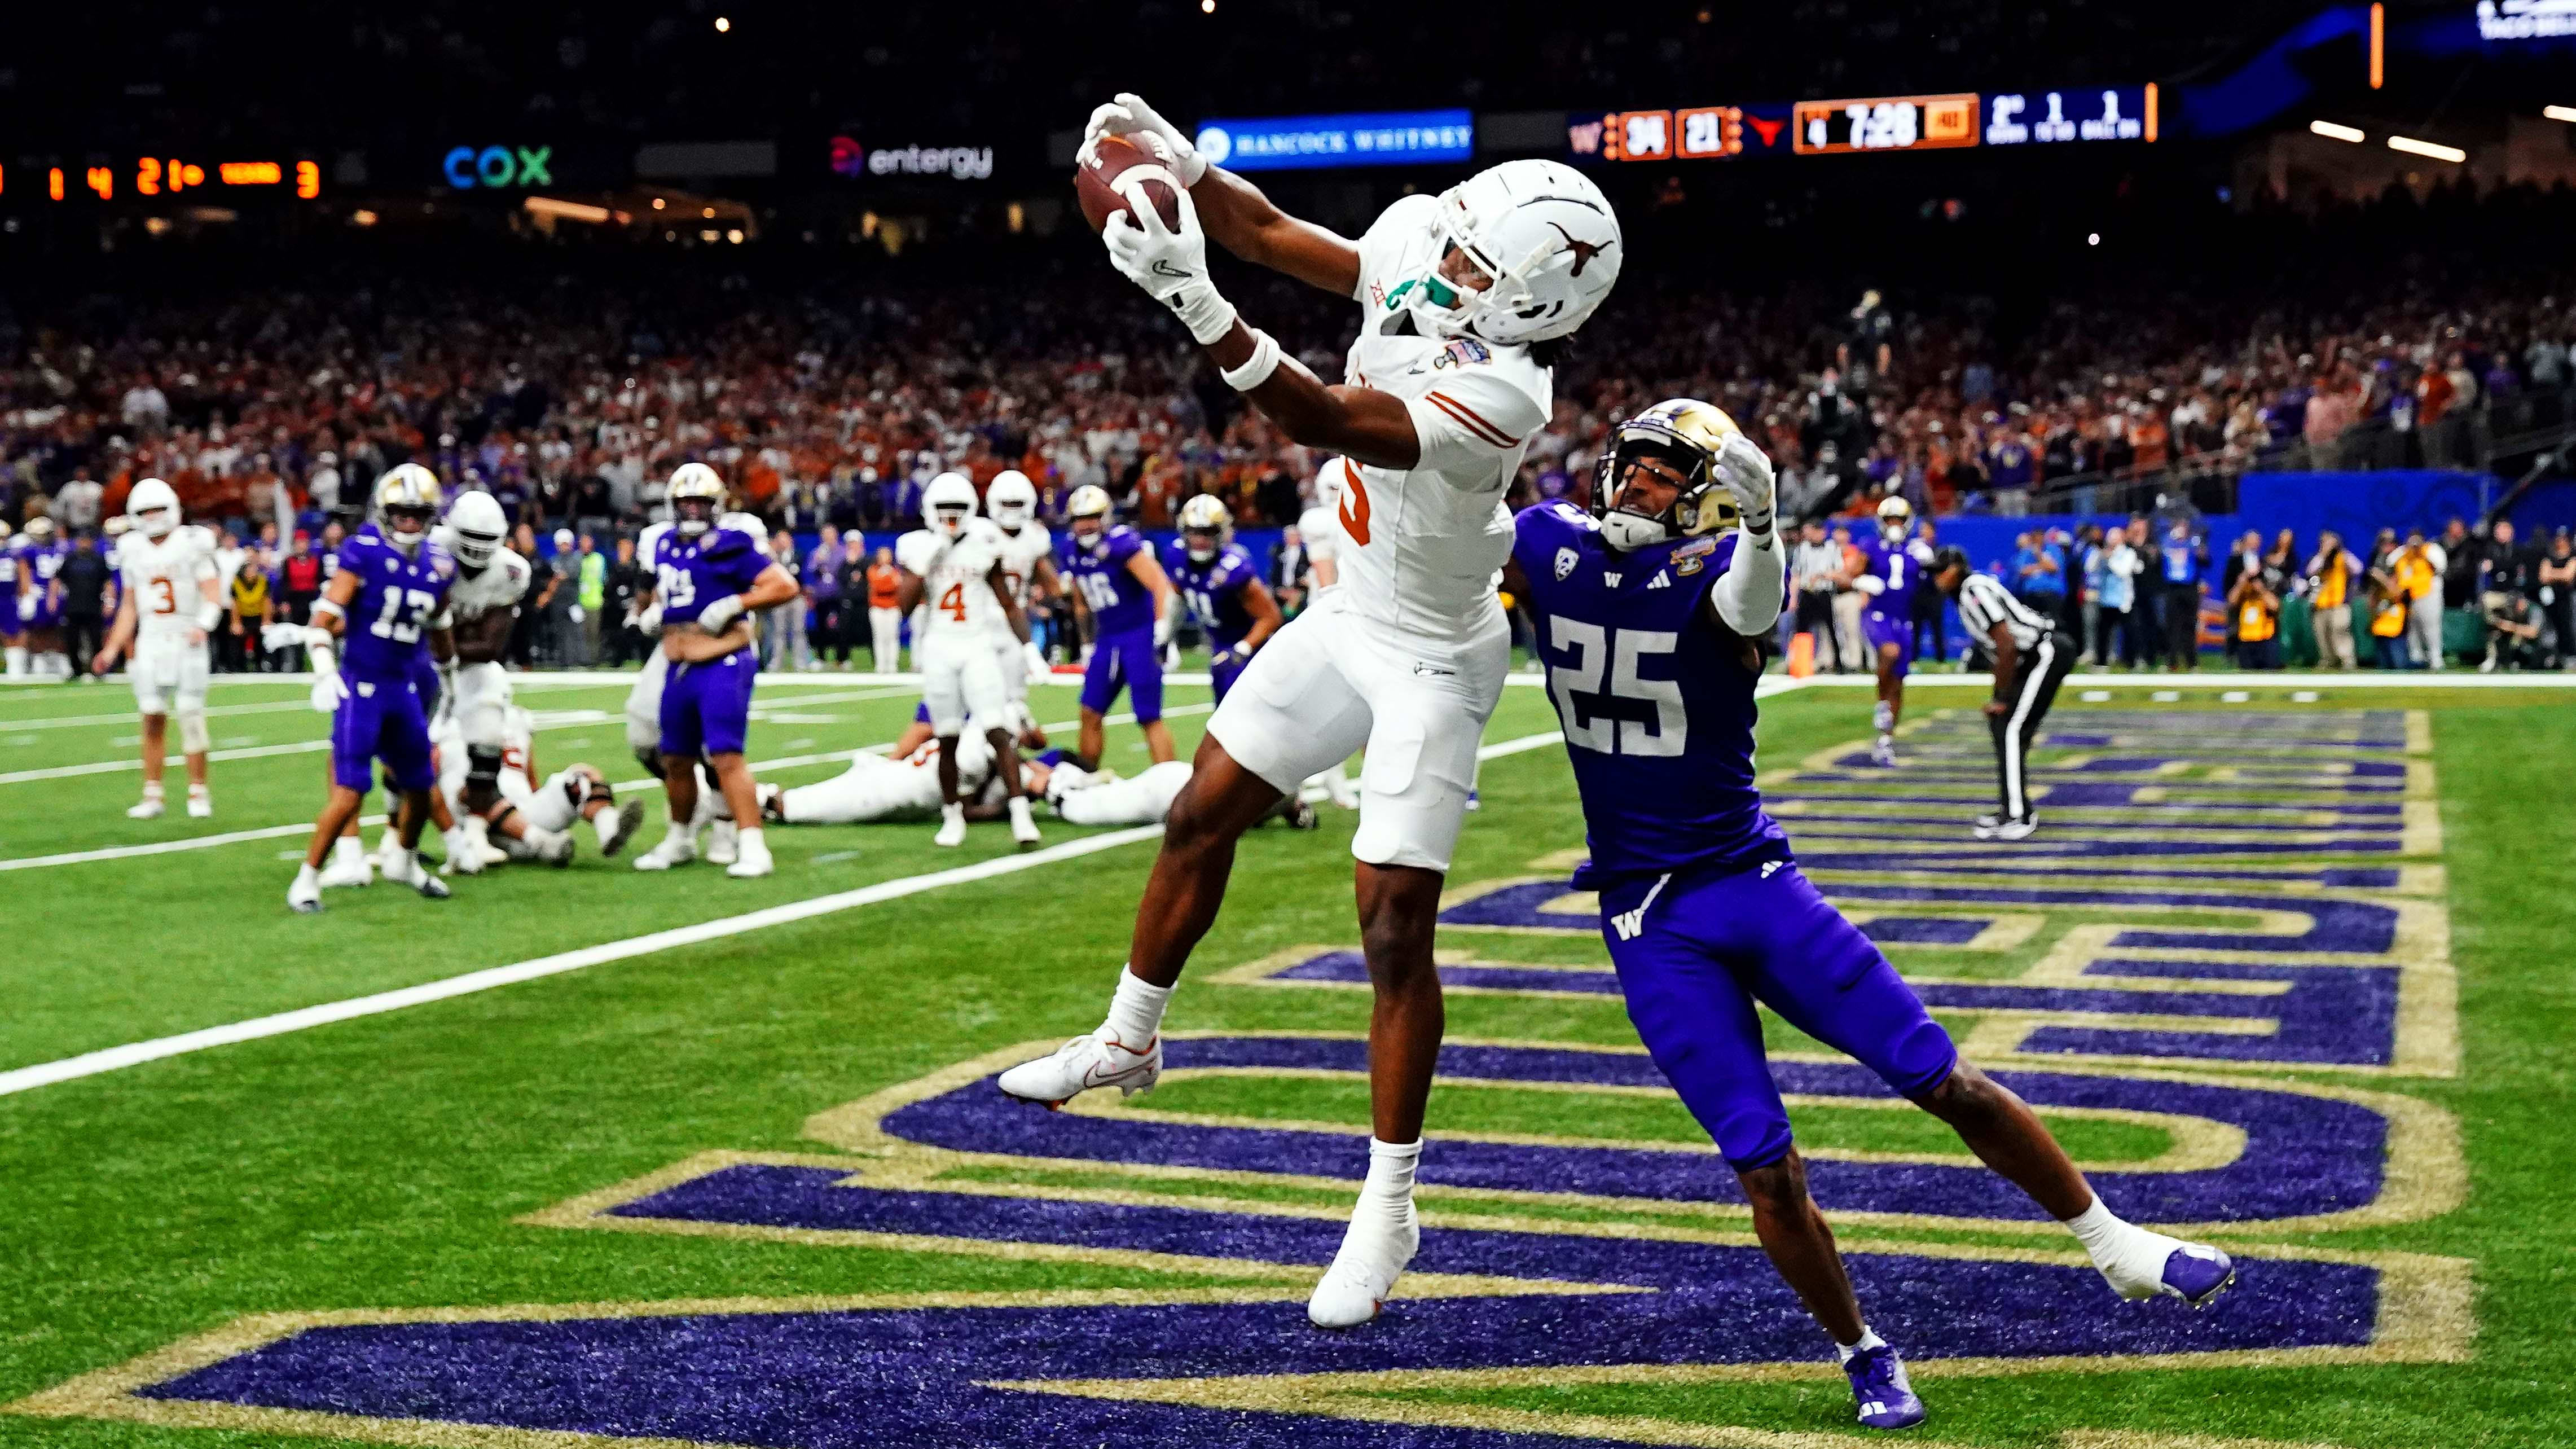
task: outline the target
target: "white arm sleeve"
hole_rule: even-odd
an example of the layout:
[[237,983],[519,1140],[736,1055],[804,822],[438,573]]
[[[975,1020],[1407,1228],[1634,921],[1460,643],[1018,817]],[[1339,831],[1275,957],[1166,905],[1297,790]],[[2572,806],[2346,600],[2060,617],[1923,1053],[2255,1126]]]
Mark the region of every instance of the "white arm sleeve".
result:
[[1709,605],[1720,623],[1740,635],[1759,639],[1771,630],[1781,613],[1786,591],[1786,568],[1782,550],[1774,536],[1765,534],[1758,548],[1749,536],[1740,535],[1728,571],[1712,586]]

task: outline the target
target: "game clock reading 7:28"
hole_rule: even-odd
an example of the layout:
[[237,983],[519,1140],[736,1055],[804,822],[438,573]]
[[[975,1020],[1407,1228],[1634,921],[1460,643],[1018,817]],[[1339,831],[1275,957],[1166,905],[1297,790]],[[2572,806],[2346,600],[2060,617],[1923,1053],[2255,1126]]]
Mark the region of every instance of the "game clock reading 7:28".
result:
[[1800,154],[1921,150],[1973,146],[1978,143],[1979,96],[1964,94],[1800,102],[1795,109],[1793,147]]

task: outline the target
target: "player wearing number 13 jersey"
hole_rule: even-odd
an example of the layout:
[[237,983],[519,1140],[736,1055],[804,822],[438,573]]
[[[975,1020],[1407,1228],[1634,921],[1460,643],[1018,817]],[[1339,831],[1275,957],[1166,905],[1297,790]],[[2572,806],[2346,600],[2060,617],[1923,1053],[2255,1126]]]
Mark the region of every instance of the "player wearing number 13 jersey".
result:
[[2128,1298],[2167,1294],[2205,1303],[2233,1277],[2226,1255],[2132,1226],[2111,1213],[2027,1106],[1966,1062],[1878,949],[1804,878],[1754,787],[1754,695],[1762,664],[1753,642],[1770,633],[1786,589],[1769,465],[1720,410],[1687,398],[1663,403],[1618,426],[1598,468],[1592,515],[1558,502],[1519,514],[1508,586],[1529,602],[1587,823],[1590,856],[1574,884],[1598,891],[1604,938],[1634,1023],[1650,1054],[1740,1178],[1764,1249],[1838,1347],[1864,1425],[1895,1430],[1924,1417],[1894,1350],[1869,1330],[1807,1182],[1764,1052],[1757,1000],[1803,1032],[1863,1061],[1895,1090],[1952,1126],[1971,1148],[2077,1234],[2110,1284]]
[[424,897],[445,899],[446,884],[419,864],[415,850],[436,781],[425,702],[414,687],[429,658],[452,659],[446,604],[458,572],[454,558],[429,536],[442,490],[436,476],[417,464],[403,464],[386,473],[375,486],[376,517],[346,542],[304,637],[315,674],[314,705],[332,710],[333,787],[288,901],[299,914],[321,911],[319,868],[372,782],[371,763],[380,759],[402,799],[394,848],[385,854],[380,867],[388,881],[413,885]]

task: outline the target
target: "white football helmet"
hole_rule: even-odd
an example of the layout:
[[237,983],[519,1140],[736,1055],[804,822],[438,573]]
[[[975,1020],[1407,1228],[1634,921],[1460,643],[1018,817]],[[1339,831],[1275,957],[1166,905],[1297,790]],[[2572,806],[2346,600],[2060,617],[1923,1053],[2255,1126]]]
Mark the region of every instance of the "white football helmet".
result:
[[673,473],[668,489],[668,496],[674,515],[676,531],[684,537],[694,537],[704,533],[715,524],[723,511],[726,489],[724,482],[714,469],[704,463],[692,462],[683,465]]
[[[1441,245],[1414,284],[1417,314],[1442,334],[1468,334],[1497,344],[1522,344],[1564,337],[1575,331],[1607,297],[1621,270],[1624,252],[1619,221],[1598,185],[1572,167],[1550,160],[1520,159],[1489,167],[1439,195],[1433,225]],[[1480,292],[1457,289],[1439,275],[1439,267],[1452,249],[1463,252],[1489,282]]]
[[57,527],[49,516],[40,514],[25,521],[23,535],[30,545],[41,548],[50,544],[57,535]]
[[447,520],[451,549],[465,567],[479,572],[489,565],[509,532],[504,510],[489,492],[475,490],[461,493],[450,508]]
[[1192,497],[1183,504],[1179,514],[1179,527],[1185,550],[1192,561],[1202,564],[1214,558],[1230,541],[1232,530],[1231,514],[1220,498],[1210,494],[1200,494]]
[[985,497],[986,511],[996,524],[1014,534],[1034,517],[1037,501],[1036,489],[1025,474],[1015,469],[1006,469],[997,475],[988,487]]
[[419,464],[405,463],[390,470],[378,479],[373,492],[381,534],[397,548],[410,553],[425,539],[441,502],[442,486],[434,473]]
[[1337,457],[1325,465],[1316,476],[1312,490],[1313,506],[1328,511],[1337,511],[1345,486],[1347,464]]
[[1067,504],[1068,529],[1077,541],[1088,543],[1106,532],[1112,516],[1113,505],[1107,490],[1097,485],[1084,485],[1073,493]]
[[972,482],[962,474],[947,472],[936,476],[924,491],[922,507],[925,520],[934,533],[952,540],[963,535],[968,521],[976,513],[977,501]]
[[171,485],[158,478],[146,478],[137,482],[130,491],[126,512],[130,527],[138,529],[147,537],[158,540],[165,537],[177,527],[181,513],[180,501]]
[[1879,504],[1876,513],[1883,539],[1890,544],[1902,541],[1910,531],[1913,516],[1910,504],[1902,496],[1890,495]]
[[12,529],[5,519],[0,519],[0,542],[4,542],[12,535]]

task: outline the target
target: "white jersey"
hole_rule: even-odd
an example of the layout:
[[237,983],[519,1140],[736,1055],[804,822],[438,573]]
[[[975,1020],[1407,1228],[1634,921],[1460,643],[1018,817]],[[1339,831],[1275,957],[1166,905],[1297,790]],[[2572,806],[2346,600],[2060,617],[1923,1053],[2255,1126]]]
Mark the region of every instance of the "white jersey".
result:
[[1492,581],[1510,553],[1514,529],[1503,500],[1531,438],[1552,416],[1552,374],[1532,361],[1527,348],[1430,334],[1413,308],[1415,294],[1443,247],[1433,225],[1437,199],[1418,193],[1391,205],[1358,242],[1362,327],[1346,358],[1347,381],[1404,399],[1420,441],[1420,459],[1411,470],[1384,469],[1345,461],[1333,557],[1350,609],[1410,645],[1458,646],[1505,629]]
[[135,648],[139,651],[185,646],[187,632],[197,628],[204,599],[200,583],[217,578],[213,540],[207,529],[184,524],[157,541],[135,531],[128,534],[117,549],[121,586],[134,603],[136,618]]
[[[1004,570],[1004,583],[1013,603],[1025,613],[1029,606],[1031,582],[1035,577],[1039,563],[1053,554],[1054,541],[1050,531],[1043,525],[1032,522],[1021,527],[1017,534],[1006,533],[997,525],[992,526],[999,542],[997,556]],[[1016,647],[1017,641],[999,610],[995,610],[991,626],[998,642]]]
[[1319,506],[1304,510],[1298,521],[1298,531],[1309,564],[1337,561],[1337,550],[1340,540],[1340,532],[1334,510]]
[[[503,758],[498,780],[501,797],[515,805],[524,804],[535,791],[531,769],[533,745],[533,717],[527,709],[510,705],[503,713]],[[462,725],[452,716],[444,722],[433,740],[438,756],[440,789],[455,810],[460,808],[469,768],[469,753]]]
[[[448,596],[448,610],[454,621],[461,624],[516,605],[527,593],[532,572],[527,561],[510,548],[499,547],[481,573],[470,572],[461,562]],[[433,539],[452,554],[456,553],[453,532],[443,525],[433,531]]]
[[[900,760],[862,752],[840,776],[782,792],[783,819],[792,824],[835,824],[870,823],[937,812],[942,799],[938,778],[939,743],[932,740]],[[971,734],[959,740],[958,761],[961,796],[971,796],[986,784],[994,759],[990,746]]]
[[929,636],[937,640],[958,636],[980,640],[1008,627],[1001,605],[987,579],[1002,556],[1003,535],[987,518],[969,518],[963,531],[954,541],[925,528],[902,535],[896,546],[896,562],[924,581],[923,602]]

